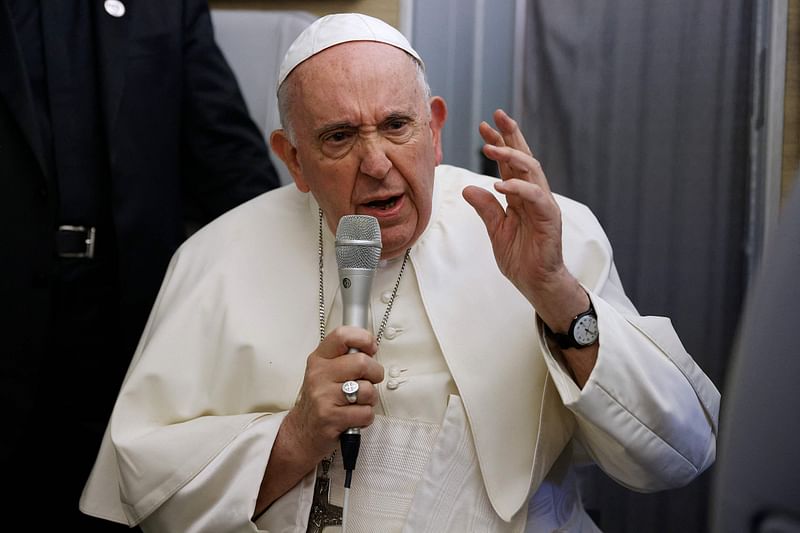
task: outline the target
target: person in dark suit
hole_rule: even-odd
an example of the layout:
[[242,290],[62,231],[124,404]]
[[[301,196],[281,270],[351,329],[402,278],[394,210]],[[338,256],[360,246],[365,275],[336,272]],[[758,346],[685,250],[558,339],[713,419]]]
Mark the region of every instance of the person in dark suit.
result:
[[196,228],[241,203],[280,184],[263,139],[249,116],[234,76],[215,43],[207,3],[203,0],[60,1],[0,0],[0,244],[3,250],[0,266],[0,299],[5,310],[1,321],[0,398],[5,417],[0,449],[4,482],[12,500],[6,502],[6,520],[65,528],[73,524],[81,531],[109,530],[111,525],[78,512],[79,496],[93,463],[115,398],[171,256],[187,235],[187,227]]

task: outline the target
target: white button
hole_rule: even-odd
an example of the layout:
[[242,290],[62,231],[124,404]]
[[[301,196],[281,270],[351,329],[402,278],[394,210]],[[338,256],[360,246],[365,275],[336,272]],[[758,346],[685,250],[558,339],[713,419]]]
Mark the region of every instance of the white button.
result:
[[391,300],[392,291],[386,291],[381,294],[381,300],[384,304],[388,304]]
[[389,376],[395,378],[400,376],[402,372],[400,368],[396,366],[392,366],[389,370]]
[[388,339],[392,339],[396,337],[398,332],[395,328],[391,327],[387,327],[385,331],[385,337]]
[[389,390],[396,390],[399,386],[399,381],[395,379],[390,379],[387,383],[386,385]]
[[106,0],[104,3],[104,8],[107,13],[112,16],[116,18],[122,17],[125,13],[126,9],[124,4],[118,0]]

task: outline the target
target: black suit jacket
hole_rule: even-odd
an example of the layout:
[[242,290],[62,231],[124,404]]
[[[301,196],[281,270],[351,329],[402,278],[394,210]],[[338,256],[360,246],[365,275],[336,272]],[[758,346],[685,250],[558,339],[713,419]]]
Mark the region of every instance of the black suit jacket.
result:
[[[215,43],[207,4],[200,0],[128,0],[125,15],[116,19],[105,12],[102,0],[92,1],[100,101],[110,165],[113,228],[118,263],[119,313],[126,330],[120,333],[120,347],[131,351],[142,329],[172,253],[185,238],[186,218],[190,214],[202,224],[236,205],[280,184],[269,157],[265,142],[249,116],[234,76]],[[61,354],[46,352],[53,311],[53,277],[56,265],[55,236],[58,221],[58,187],[53,164],[39,134],[30,90],[8,5],[0,0],[0,248],[0,305],[3,311],[0,323],[0,404],[5,410],[3,456],[10,446],[24,447],[23,419],[43,414],[31,412],[44,392],[37,384],[41,372]],[[125,368],[132,353],[108,355],[122,358]],[[98,232],[98,247],[104,236]]]
[[[126,15],[117,19],[105,13],[102,1],[93,2],[102,107],[111,171],[112,209],[124,301],[149,308],[171,254],[185,237],[185,218],[190,214],[204,223],[239,203],[278,185],[279,181],[269,159],[266,144],[250,118],[233,75],[215,43],[206,1],[191,0],[177,1],[141,0],[128,2]],[[3,305],[13,316],[14,327],[3,340],[7,349],[28,351],[37,341],[54,255],[54,232],[57,225],[58,192],[52,162],[48,159],[37,130],[31,96],[7,7],[3,1],[0,5],[0,225],[0,242],[4,249],[0,285]]]

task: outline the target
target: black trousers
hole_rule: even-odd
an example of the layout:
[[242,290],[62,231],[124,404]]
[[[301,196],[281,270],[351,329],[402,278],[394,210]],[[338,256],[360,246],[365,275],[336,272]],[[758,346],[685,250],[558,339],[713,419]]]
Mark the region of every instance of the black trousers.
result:
[[60,258],[52,293],[55,301],[46,367],[40,370],[43,379],[36,403],[36,410],[28,425],[28,435],[23,435],[23,442],[31,444],[21,453],[28,456],[24,490],[34,513],[38,508],[42,529],[52,520],[60,529],[90,533],[139,530],[85,515],[78,508],[79,499],[94,462],[122,380],[135,348],[136,336],[128,332],[133,319],[138,325],[143,318],[128,316],[120,304],[116,268],[112,259],[101,257],[93,259]]

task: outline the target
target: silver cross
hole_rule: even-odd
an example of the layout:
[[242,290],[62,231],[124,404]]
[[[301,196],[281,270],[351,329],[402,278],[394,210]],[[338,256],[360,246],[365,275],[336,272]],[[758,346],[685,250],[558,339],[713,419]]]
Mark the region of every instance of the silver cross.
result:
[[330,480],[328,474],[333,458],[332,456],[321,461],[322,472],[316,479],[314,490],[314,495],[309,517],[307,533],[322,533],[326,527],[342,525],[342,507],[334,505],[329,501]]

